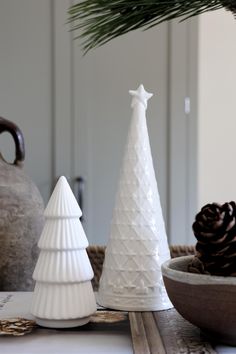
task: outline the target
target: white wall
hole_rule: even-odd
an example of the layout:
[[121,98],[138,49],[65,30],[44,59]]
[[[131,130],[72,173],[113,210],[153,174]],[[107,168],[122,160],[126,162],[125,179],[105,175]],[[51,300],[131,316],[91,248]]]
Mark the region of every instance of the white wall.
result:
[[[26,172],[33,180],[39,188],[46,202],[49,194],[51,185],[52,163],[51,149],[52,141],[51,118],[52,120],[51,71],[51,2],[47,0],[0,0],[0,116],[12,121],[16,123],[21,129],[25,138],[26,158],[24,167]],[[8,144],[5,145],[2,135],[0,149],[3,153],[4,157],[8,157],[7,152],[9,147],[12,152],[10,161],[14,161],[14,144],[9,135],[4,134]]]
[[236,103],[236,21],[231,13],[223,10],[205,14],[199,17],[199,83],[198,92],[199,98],[198,111],[199,115],[198,148],[198,183],[199,187],[198,196],[198,200],[199,208],[209,202],[223,202],[232,200],[236,200]]
[[[169,232],[171,243],[188,243],[192,234],[190,229],[195,201],[195,160],[195,144],[192,137],[196,122],[194,105],[195,95],[190,88],[188,75],[197,56],[194,49],[189,55],[189,49],[196,44],[194,27],[187,22],[180,24],[176,21],[169,25],[165,24],[148,32],[132,33],[90,53],[83,60],[78,48],[80,43],[71,41],[72,35],[66,23],[67,9],[73,1],[69,0],[0,0],[0,115],[17,123],[25,135],[26,149],[25,170],[38,186],[47,203],[52,185],[58,175],[65,174],[72,181],[75,176],[85,176],[87,189],[96,191],[99,202],[104,204],[104,189],[99,187],[95,180],[101,180],[106,189],[105,177],[112,173],[114,177],[118,176],[108,161],[119,162],[116,154],[105,147],[110,140],[113,148],[117,140],[117,152],[122,150],[121,128],[116,124],[130,115],[128,89],[137,86],[141,82],[156,94],[148,112],[148,125],[154,160],[157,155],[158,165],[157,179],[163,207],[169,217]],[[12,139],[6,134],[8,145],[1,135],[0,150],[8,155],[9,148],[13,148]],[[88,173],[101,172],[94,180],[95,184],[91,189],[85,172],[80,168],[88,165]],[[192,111],[190,115],[186,114],[184,108],[184,98],[190,95]],[[115,123],[108,133],[102,127],[112,122],[111,117]],[[99,153],[95,140],[91,136],[96,138],[103,150]],[[93,127],[94,135],[88,134],[88,127]],[[87,198],[91,205],[96,205],[92,199]],[[97,220],[101,218],[99,213],[95,210]],[[114,101],[118,104],[119,109],[114,109]],[[91,121],[80,124],[85,118]],[[111,171],[106,171],[107,161]],[[95,232],[100,237],[106,233]],[[114,193],[108,193],[114,201]],[[126,135],[126,128],[123,135],[124,140]],[[96,158],[101,155],[101,162]],[[104,209],[104,215],[109,213]],[[99,240],[104,243],[104,239]]]

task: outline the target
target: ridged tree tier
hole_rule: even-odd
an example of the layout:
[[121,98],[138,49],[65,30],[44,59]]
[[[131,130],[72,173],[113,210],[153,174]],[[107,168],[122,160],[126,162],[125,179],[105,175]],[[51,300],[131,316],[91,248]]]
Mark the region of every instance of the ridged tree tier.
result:
[[88,242],[80,221],[82,213],[76,200],[65,177],[61,177],[58,182],[49,201],[45,211],[46,222],[39,241],[38,245],[40,249],[40,254],[33,275],[36,285],[34,290],[31,311],[36,318],[37,323],[43,326],[59,328],[66,327],[73,327],[85,324],[89,321],[90,317],[96,310],[96,303],[91,283],[91,280],[94,275],[86,250]]

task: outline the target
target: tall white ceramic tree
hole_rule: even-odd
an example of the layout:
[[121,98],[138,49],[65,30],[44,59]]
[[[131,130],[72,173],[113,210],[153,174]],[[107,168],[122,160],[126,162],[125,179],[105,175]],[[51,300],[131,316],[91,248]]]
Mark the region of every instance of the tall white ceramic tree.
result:
[[161,264],[170,258],[169,250],[158,190],[153,165],[146,122],[146,115],[147,101],[153,95],[145,91],[141,84],[136,91],[131,91],[133,113],[127,143],[112,220],[110,237],[106,250],[105,257],[98,295],[98,301],[103,306],[116,309],[141,311],[166,309],[172,307],[165,290],[161,272]]
[[45,210],[46,221],[38,245],[40,249],[40,254],[32,277],[36,280],[31,309],[32,314],[36,317],[37,323],[43,326],[59,328],[60,327],[72,327],[85,324],[89,321],[90,315],[96,311],[96,304],[91,282],[94,274],[87,254],[86,249],[88,242],[82,226],[80,220],[82,213],[76,200],[65,177],[62,176],[57,183],[52,195]]

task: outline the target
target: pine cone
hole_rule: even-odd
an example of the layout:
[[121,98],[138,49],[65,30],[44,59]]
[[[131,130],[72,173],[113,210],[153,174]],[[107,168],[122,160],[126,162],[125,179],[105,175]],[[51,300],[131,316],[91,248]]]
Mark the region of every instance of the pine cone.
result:
[[202,273],[206,274],[228,276],[236,276],[236,206],[235,201],[221,205],[214,203],[205,205],[197,215],[194,223],[193,224],[193,230],[197,240],[196,249],[197,253],[189,267],[190,272]]

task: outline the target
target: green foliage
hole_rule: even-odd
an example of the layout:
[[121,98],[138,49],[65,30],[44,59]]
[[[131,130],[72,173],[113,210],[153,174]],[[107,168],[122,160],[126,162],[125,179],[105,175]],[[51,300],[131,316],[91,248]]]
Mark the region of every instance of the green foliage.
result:
[[136,29],[141,28],[146,30],[163,22],[169,20],[182,17],[182,20],[210,11],[217,10],[224,7],[229,10],[234,12],[236,8],[236,0],[211,0],[206,1],[192,0],[131,0],[85,0],[69,8],[69,21],[72,25],[72,31],[82,30],[80,34],[75,38],[82,38],[82,45],[85,52],[91,49],[102,45],[114,38]]

